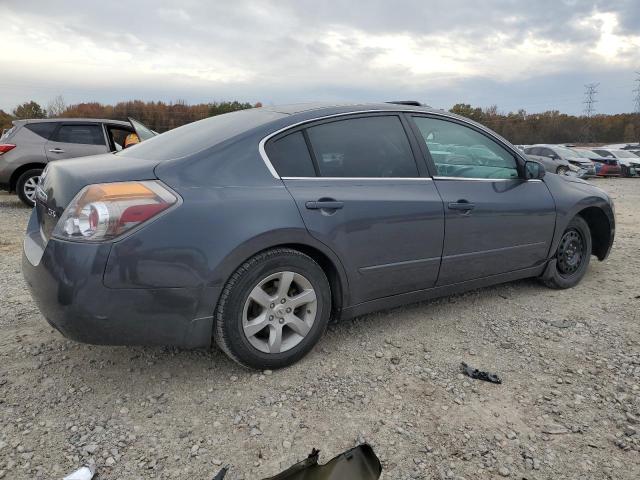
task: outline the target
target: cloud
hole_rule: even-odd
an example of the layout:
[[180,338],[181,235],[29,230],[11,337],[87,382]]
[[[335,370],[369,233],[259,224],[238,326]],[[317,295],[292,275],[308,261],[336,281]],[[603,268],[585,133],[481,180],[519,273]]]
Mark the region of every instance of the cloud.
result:
[[[508,1],[422,0],[357,2],[328,0],[201,2],[140,1],[91,3],[77,0],[57,2],[23,0],[0,5],[2,58],[6,66],[0,79],[0,108],[8,109],[31,97],[43,103],[60,93],[70,102],[93,100],[108,102],[132,98],[198,101],[233,99],[274,103],[308,100],[346,100],[364,101],[414,97],[445,108],[459,100],[472,99],[479,105],[497,104],[504,109],[535,104],[532,109],[558,108],[570,112],[581,111],[582,83],[601,81],[600,111],[629,111],[632,107],[633,72],[640,64],[640,8],[637,1],[582,1],[572,0]],[[545,91],[532,102],[539,85],[545,85]],[[572,78],[570,88],[562,82]]]

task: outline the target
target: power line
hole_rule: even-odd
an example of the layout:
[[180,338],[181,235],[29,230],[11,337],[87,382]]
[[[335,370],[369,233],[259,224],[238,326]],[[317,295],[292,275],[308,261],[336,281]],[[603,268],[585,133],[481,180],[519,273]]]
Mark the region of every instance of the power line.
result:
[[592,136],[591,120],[595,113],[595,103],[597,103],[596,96],[598,92],[597,88],[600,83],[591,83],[584,85],[586,91],[584,92],[585,98],[583,102],[585,106],[583,111],[585,118],[585,122],[582,131],[583,142],[592,142]]
[[636,133],[638,140],[639,145],[640,143],[640,72],[636,71],[636,77],[635,81],[636,87],[633,91],[635,95],[634,98],[634,112],[636,115],[635,127]]
[[640,72],[636,71],[636,80],[635,78],[636,87],[633,91],[635,95],[634,98],[634,104],[635,106],[634,111],[636,114],[640,114]]

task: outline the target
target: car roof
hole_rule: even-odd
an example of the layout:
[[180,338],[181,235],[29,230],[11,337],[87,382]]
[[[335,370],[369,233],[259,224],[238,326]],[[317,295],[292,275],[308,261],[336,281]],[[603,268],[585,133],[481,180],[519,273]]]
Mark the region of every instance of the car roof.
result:
[[131,125],[128,121],[124,121],[111,119],[85,118],[67,118],[55,117],[57,118],[33,119],[25,119],[15,120],[11,123],[18,124],[43,123],[59,122],[60,123],[91,122],[102,123],[106,123],[125,126],[131,127]]
[[398,103],[360,103],[338,102],[310,102],[308,103],[300,103],[271,106],[263,106],[261,108],[275,112],[290,115],[294,115],[313,111],[315,114],[330,115],[333,113],[337,113],[346,111],[353,112],[375,110],[404,111],[413,111],[436,112],[441,113],[444,111],[425,106],[410,105]]

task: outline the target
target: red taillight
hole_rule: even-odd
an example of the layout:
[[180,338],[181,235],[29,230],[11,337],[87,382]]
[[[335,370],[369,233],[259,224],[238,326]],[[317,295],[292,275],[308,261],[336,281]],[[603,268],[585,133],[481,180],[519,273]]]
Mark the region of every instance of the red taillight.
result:
[[64,239],[72,239],[82,241],[102,241],[115,238],[136,227],[174,205],[178,202],[178,197],[158,181],[130,181],[88,185],[80,191],[67,207],[58,222],[53,232],[53,236]]
[[15,148],[17,146],[13,144],[0,144],[0,155],[1,155]]
[[145,221],[172,205],[168,203],[160,203],[158,204],[150,204],[136,205],[128,207],[122,212],[119,222],[119,225],[125,227],[132,223],[135,224]]

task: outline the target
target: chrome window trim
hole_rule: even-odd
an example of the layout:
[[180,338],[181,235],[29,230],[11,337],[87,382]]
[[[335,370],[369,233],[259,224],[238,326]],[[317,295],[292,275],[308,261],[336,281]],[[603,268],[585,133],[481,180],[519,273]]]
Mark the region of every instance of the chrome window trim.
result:
[[[272,176],[277,179],[282,179],[270,161],[266,153],[265,146],[266,142],[273,137],[288,130],[292,129],[305,124],[327,119],[353,115],[373,113],[386,113],[390,115],[396,115],[400,113],[415,113],[443,117],[455,120],[473,127],[482,129],[488,136],[502,144],[505,142],[494,133],[483,126],[469,121],[444,111],[428,111],[412,109],[392,109],[388,110],[376,109],[368,110],[352,111],[329,115],[316,117],[291,124],[263,137],[258,146],[259,153],[262,159]],[[399,178],[397,177],[362,177],[362,179],[368,179],[375,178],[388,179]],[[346,177],[295,177],[296,178],[344,178]],[[525,160],[517,151],[517,147],[511,151],[524,160]],[[429,177],[415,177],[420,179]],[[359,179],[361,177],[353,177]],[[294,177],[287,177],[290,179]]]
[[340,180],[352,180],[361,181],[361,180],[384,181],[433,181],[432,177],[279,177],[283,180],[312,180],[316,181],[333,180],[331,181]]
[[[520,177],[510,178],[504,178],[506,179],[498,178],[494,179],[490,178],[483,178],[461,177],[438,176],[434,176],[433,179],[436,180],[459,180],[474,181],[495,182],[499,182],[519,180],[524,180]],[[524,181],[531,182],[543,182],[539,179],[527,179]]]

